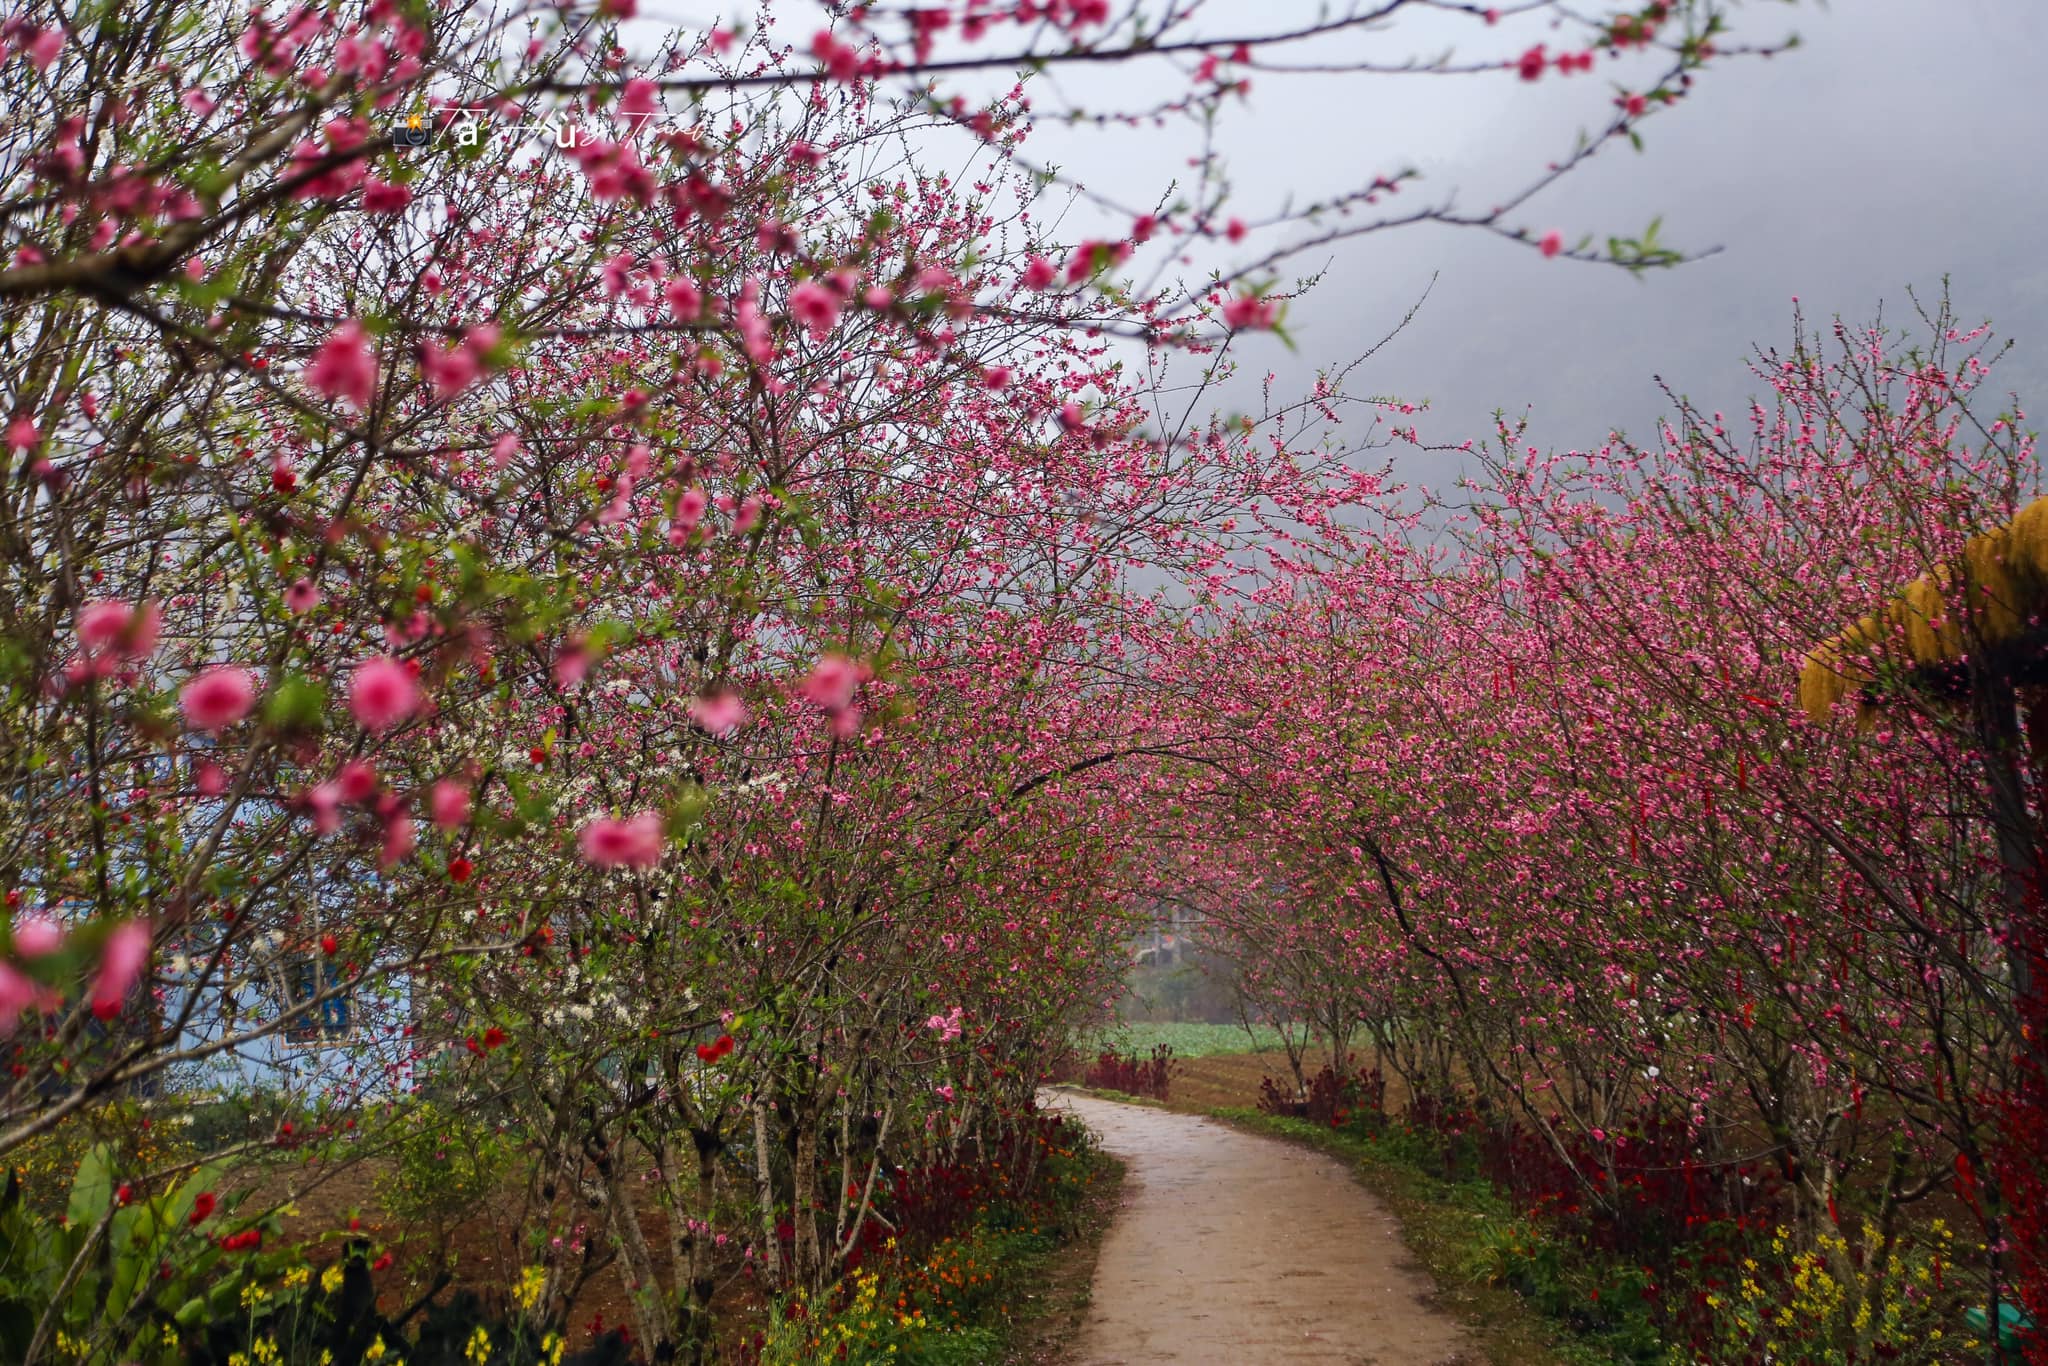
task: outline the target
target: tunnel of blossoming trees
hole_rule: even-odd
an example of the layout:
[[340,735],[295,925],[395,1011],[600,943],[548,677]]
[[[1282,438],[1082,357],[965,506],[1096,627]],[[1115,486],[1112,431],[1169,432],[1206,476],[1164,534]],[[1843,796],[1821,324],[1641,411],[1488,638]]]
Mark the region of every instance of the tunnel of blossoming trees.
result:
[[[2,21],[0,833],[0,1361],[56,1366],[1159,1361],[2048,1361],[2048,911],[2048,510],[2034,438],[1991,329],[1924,295],[1905,326],[1792,316],[1753,356],[1746,409],[1706,411],[1672,391],[1657,430],[1564,453],[1514,425],[1448,433],[1350,369],[1248,401],[1231,368],[1280,345],[1331,244],[1416,227],[1483,238],[1526,271],[1684,272],[1689,250],[1620,223],[1575,238],[1546,219],[1552,184],[1637,146],[1654,176],[1660,118],[1713,94],[1721,69],[1784,50],[1775,17],[1715,0],[1202,8],[1153,0],[761,5],[713,23],[623,1],[26,1]],[[1583,137],[1520,166],[1490,209],[1420,176],[1391,144],[1327,197],[1254,212],[1211,151],[1086,185],[1059,167],[1059,128],[1100,141],[1223,125],[1259,91],[1323,70],[1582,97]],[[1118,1032],[1119,999],[1168,978],[1241,1036],[1211,1060]],[[1282,1286],[1175,1338],[1121,1282],[1141,1236],[1160,1237],[1194,1312]],[[1184,1231],[1154,1198],[1187,1170],[1250,1211]],[[1314,1323],[1253,1345],[1261,1303]]]

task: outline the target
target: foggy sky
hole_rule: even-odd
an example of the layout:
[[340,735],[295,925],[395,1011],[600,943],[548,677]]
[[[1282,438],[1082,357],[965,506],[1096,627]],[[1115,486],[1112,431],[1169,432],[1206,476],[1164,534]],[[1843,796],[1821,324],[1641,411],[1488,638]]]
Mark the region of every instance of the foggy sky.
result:
[[[1289,314],[1296,352],[1267,337],[1241,350],[1247,369],[1277,373],[1282,395],[1378,340],[1436,274],[1436,285],[1418,319],[1354,378],[1352,390],[1430,401],[1424,440],[1485,439],[1496,407],[1532,416],[1529,441],[1556,449],[1592,446],[1613,426],[1646,440],[1667,408],[1652,375],[1707,406],[1733,409],[1761,388],[1743,366],[1753,344],[1787,341],[1795,294],[1812,322],[1910,316],[1907,285],[1932,302],[1946,273],[1961,321],[1989,320],[2018,343],[1997,384],[2048,405],[2048,10],[2027,0],[1811,0],[1795,6],[1754,2],[1737,11],[1741,36],[1803,39],[1796,51],[1710,67],[1685,103],[1644,123],[1644,154],[1615,145],[1565,178],[1517,215],[1533,231],[1634,235],[1658,214],[1673,245],[1723,248],[1709,259],[1637,278],[1615,269],[1551,259],[1479,232],[1425,225],[1362,238],[1296,264],[1302,271],[1330,265],[1325,281]],[[1525,84],[1511,77],[1260,77],[1221,141],[1246,218],[1272,212],[1286,196],[1340,188],[1402,163],[1418,164],[1428,179],[1403,195],[1434,200],[1456,186],[1473,207],[1569,148],[1574,130],[1598,120],[1614,86],[1605,62],[1597,73]],[[1176,165],[1137,134],[1046,129],[1029,144],[1094,186],[1163,182]],[[1487,34],[1470,21],[1376,35],[1382,53],[1456,42],[1461,52],[1509,52],[1545,34]],[[1128,68],[1083,90],[1100,100],[1175,87],[1169,73]],[[1441,487],[1457,473],[1454,455],[1408,453],[1398,467],[1408,481]],[[1276,10],[1248,0],[1224,11],[1238,20]]]

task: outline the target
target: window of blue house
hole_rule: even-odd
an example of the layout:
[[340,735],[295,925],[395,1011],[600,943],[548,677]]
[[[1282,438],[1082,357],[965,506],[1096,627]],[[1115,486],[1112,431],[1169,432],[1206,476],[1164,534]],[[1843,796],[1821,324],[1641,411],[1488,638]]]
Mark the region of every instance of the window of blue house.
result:
[[[332,1043],[345,1039],[350,1032],[352,1021],[351,1001],[347,992],[326,997],[315,1009],[296,1017],[285,1031],[286,1041],[298,1044]],[[326,957],[298,959],[288,970],[289,1008],[298,1009],[320,993],[337,987],[342,980],[341,966]]]

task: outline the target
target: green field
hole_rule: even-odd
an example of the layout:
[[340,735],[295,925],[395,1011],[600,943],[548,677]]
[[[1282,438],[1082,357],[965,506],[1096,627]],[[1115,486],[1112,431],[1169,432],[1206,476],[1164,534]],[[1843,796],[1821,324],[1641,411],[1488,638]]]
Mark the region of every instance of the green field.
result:
[[1177,1057],[1192,1058],[1279,1048],[1281,1044],[1278,1030],[1259,1025],[1254,1036],[1238,1025],[1182,1023],[1129,1023],[1116,1025],[1082,1036],[1077,1045],[1085,1051],[1106,1048],[1125,1053],[1146,1053],[1159,1044],[1169,1045]]

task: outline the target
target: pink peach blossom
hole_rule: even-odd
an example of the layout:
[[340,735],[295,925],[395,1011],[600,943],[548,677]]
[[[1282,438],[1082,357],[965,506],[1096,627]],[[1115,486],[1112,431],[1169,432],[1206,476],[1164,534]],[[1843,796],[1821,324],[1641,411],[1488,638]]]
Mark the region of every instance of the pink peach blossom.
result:
[[158,644],[161,625],[161,610],[155,603],[147,601],[137,604],[102,599],[88,604],[78,612],[77,629],[81,645],[89,656],[117,656],[131,660],[142,660],[153,654]]
[[579,839],[581,851],[587,861],[599,867],[627,867],[644,870],[658,863],[663,849],[663,828],[660,814],[649,809],[622,821],[603,817],[594,818],[584,826]]
[[663,297],[672,315],[680,322],[692,322],[697,320],[701,314],[703,306],[702,292],[689,280],[679,275],[670,279],[663,287]]
[[151,945],[151,932],[146,922],[131,920],[116,927],[109,936],[103,949],[99,972],[93,989],[91,1005],[96,1017],[106,1021],[119,1013],[130,990],[140,975]]
[[788,302],[790,315],[806,327],[813,341],[823,341],[838,320],[841,309],[841,299],[831,288],[815,281],[807,281],[795,286],[790,292]]
[[845,655],[827,654],[820,659],[800,687],[800,695],[814,704],[830,711],[842,710],[850,706],[861,681],[861,667]]
[[187,682],[180,694],[180,708],[188,726],[198,730],[219,731],[239,721],[249,713],[257,695],[257,686],[253,675],[242,667],[224,665],[209,668]]
[[458,829],[468,821],[471,808],[471,798],[468,788],[458,781],[444,778],[435,782],[430,789],[429,806],[432,821],[439,829],[450,830]]
[[412,193],[408,186],[372,179],[366,180],[362,188],[361,204],[364,211],[376,214],[394,214],[404,209],[411,201]]
[[477,380],[483,368],[479,357],[471,347],[459,343],[446,346],[424,346],[420,355],[421,372],[432,388],[437,399],[445,400],[460,394]]
[[732,691],[721,691],[692,700],[688,707],[689,716],[707,732],[715,736],[724,736],[746,724],[749,713],[740,697]]
[[376,378],[376,365],[363,324],[352,320],[341,325],[320,347],[304,373],[309,386],[324,397],[341,400],[361,412],[369,408]]
[[343,796],[337,783],[330,781],[321,783],[308,790],[303,797],[304,806],[312,813],[315,831],[321,835],[332,834],[341,827],[340,804]]
[[40,958],[57,950],[65,937],[63,928],[52,918],[40,914],[26,916],[16,921],[12,928],[14,950],[23,959]]
[[52,28],[35,30],[24,45],[24,50],[30,65],[39,71],[47,69],[55,60],[64,45],[64,34],[60,28]]
[[384,829],[384,841],[380,851],[379,864],[381,870],[388,871],[409,856],[416,847],[413,820],[402,811],[387,818]]
[[351,804],[362,805],[368,804],[381,785],[376,769],[364,759],[351,759],[340,768],[334,780],[335,789],[341,799]]
[[625,84],[618,102],[619,112],[635,118],[645,118],[657,113],[659,90],[654,82],[645,78],[633,78]]
[[412,715],[420,706],[421,694],[413,675],[404,664],[388,656],[376,656],[357,665],[351,677],[349,700],[351,711],[358,724],[373,732],[387,731]]
[[42,1013],[54,1009],[63,1002],[61,995],[30,977],[8,962],[0,961],[0,1039],[12,1034],[22,1013],[32,1009]]
[[1277,305],[1249,292],[1232,298],[1223,309],[1224,320],[1232,329],[1248,330],[1268,329],[1274,326],[1277,316]]
[[591,664],[590,651],[582,641],[576,640],[564,644],[557,652],[553,662],[552,671],[556,684],[563,689],[572,689],[584,681]]

